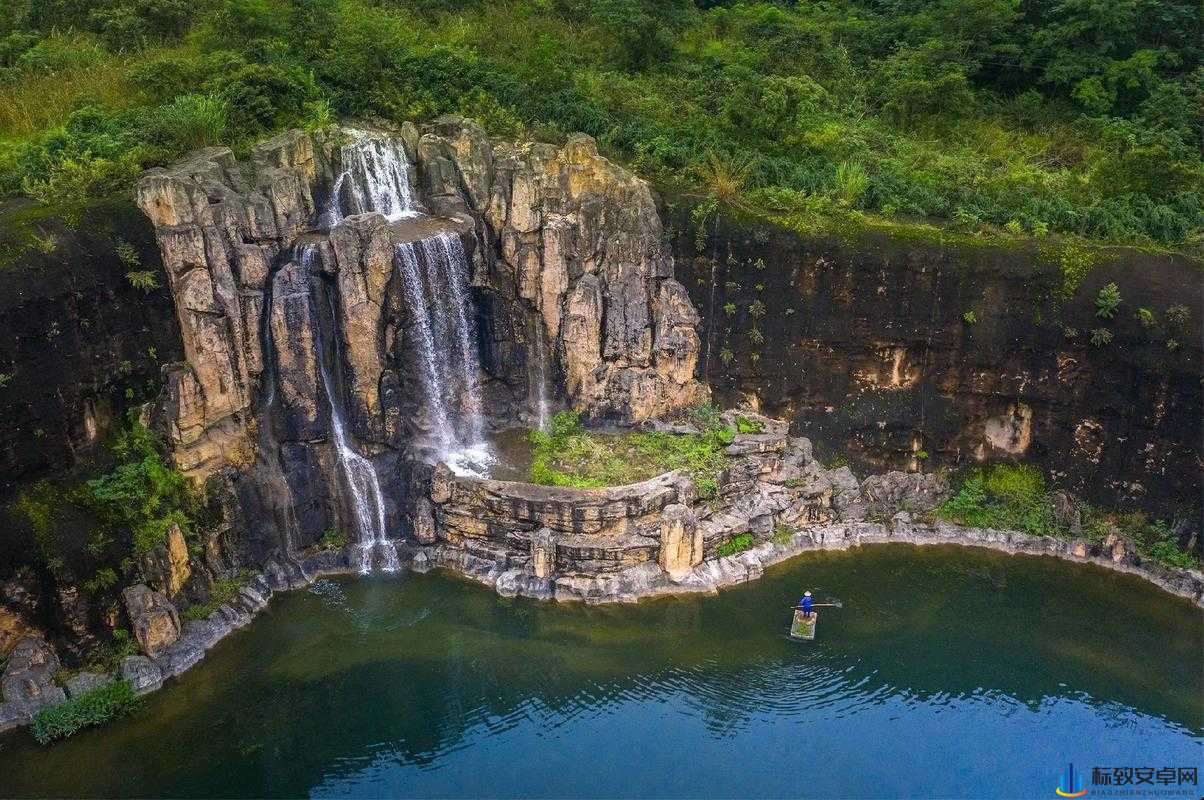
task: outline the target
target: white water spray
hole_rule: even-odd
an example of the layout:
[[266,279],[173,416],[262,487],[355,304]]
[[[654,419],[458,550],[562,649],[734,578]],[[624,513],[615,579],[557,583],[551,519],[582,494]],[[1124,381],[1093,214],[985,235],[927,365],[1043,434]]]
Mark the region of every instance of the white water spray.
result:
[[[362,132],[348,131],[357,140],[342,146],[340,153],[344,170],[336,179],[332,189],[326,214],[328,223],[332,227],[349,214],[378,212],[390,220],[418,216],[420,211],[413,195],[410,180],[410,165],[401,142],[394,138],[372,138]],[[341,199],[345,189],[348,199],[349,210],[344,211]]]
[[[377,474],[371,462],[355,451],[348,438],[336,388],[326,364],[319,327],[315,327],[318,363],[329,408],[332,437],[337,459],[359,533],[360,573],[371,572],[373,551],[380,552],[382,570],[393,573],[400,568],[395,543],[387,537],[384,498]],[[312,259],[312,246],[302,245],[297,250],[302,264],[308,268]]]
[[535,395],[533,403],[536,429],[541,431],[546,429],[549,417],[549,407],[546,346],[545,348],[542,319],[537,318],[534,322],[534,333],[532,337],[533,347],[534,376],[532,381]]

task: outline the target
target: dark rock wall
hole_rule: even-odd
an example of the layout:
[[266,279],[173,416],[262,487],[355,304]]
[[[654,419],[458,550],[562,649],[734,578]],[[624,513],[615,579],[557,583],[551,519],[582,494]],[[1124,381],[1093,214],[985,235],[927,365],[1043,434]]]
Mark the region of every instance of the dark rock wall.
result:
[[[1061,485],[1107,504],[1135,504],[1160,513],[1199,508],[1201,468],[1201,265],[1188,259],[1119,249],[1101,256],[1071,298],[1059,297],[1062,276],[1053,242],[1023,250],[869,238],[851,243],[827,237],[810,239],[764,223],[723,224],[699,254],[694,228],[683,213],[673,223],[678,273],[703,318],[705,372],[720,402],[751,400],[767,414],[792,418],[794,431],[814,438],[820,450],[877,469],[967,465],[994,459],[1027,459],[1046,467]],[[1123,301],[1111,321],[1096,317],[1095,296],[1108,281],[1118,283]],[[1191,309],[1186,330],[1168,328],[1165,309],[1178,303]],[[1139,306],[1155,311],[1159,324],[1147,330],[1136,317]],[[1106,327],[1114,336],[1109,345],[1092,345],[1091,330]]]
[[[0,391],[0,503],[6,501],[18,485],[51,474],[61,474],[86,459],[126,410],[155,397],[160,387],[159,364],[179,359],[181,351],[172,302],[165,287],[146,292],[131,285],[125,274],[132,268],[119,258],[114,245],[122,241],[133,247],[141,263],[137,269],[152,271],[161,285],[165,283],[151,225],[129,200],[92,209],[71,229],[53,216],[35,225],[56,243],[49,253],[35,246],[6,256],[0,268],[0,373],[5,376]],[[14,202],[0,210],[0,225],[11,224],[11,216],[29,210]]]

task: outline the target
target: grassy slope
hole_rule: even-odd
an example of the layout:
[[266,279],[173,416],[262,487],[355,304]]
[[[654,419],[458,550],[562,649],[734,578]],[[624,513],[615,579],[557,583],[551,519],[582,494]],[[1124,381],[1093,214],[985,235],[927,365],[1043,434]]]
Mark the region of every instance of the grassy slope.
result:
[[[142,166],[169,158],[188,145],[216,140],[238,145],[277,126],[310,122],[287,92],[337,113],[420,119],[451,111],[477,116],[495,133],[555,139],[579,128],[596,135],[603,150],[663,186],[672,197],[771,217],[791,227],[854,233],[865,228],[921,237],[989,239],[998,245],[1056,231],[1106,241],[1181,248],[1196,237],[1160,229],[1158,220],[1199,221],[1199,202],[1171,186],[1121,187],[1131,154],[1097,117],[1086,118],[1063,98],[1018,98],[980,87],[954,88],[961,102],[949,109],[930,95],[904,115],[883,87],[908,68],[862,42],[886,35],[897,20],[875,17],[854,1],[786,9],[766,3],[698,11],[692,4],[662,7],[654,27],[661,38],[649,45],[628,41],[634,20],[612,19],[602,12],[573,13],[553,4],[522,0],[488,3],[417,0],[382,6],[339,0],[315,33],[304,36],[291,29],[289,2],[240,5],[234,26],[221,27],[211,10],[182,42],[113,55],[85,36],[60,37],[58,51],[84,53],[56,71],[32,71],[0,87],[0,168],[5,150],[38,140],[85,101],[110,114],[169,106],[174,92],[226,93],[232,117],[197,136],[155,142],[138,153]],[[269,86],[260,96],[279,107],[249,128],[235,113],[246,104],[245,86],[222,81],[223,65],[200,68],[193,80],[155,96],[135,76],[140,67],[169,58],[181,63],[215,51],[243,53],[248,63],[298,67],[314,79],[308,88]],[[931,89],[927,72],[899,92]],[[1192,160],[1175,166],[1204,175]],[[54,168],[39,162],[25,172]]]

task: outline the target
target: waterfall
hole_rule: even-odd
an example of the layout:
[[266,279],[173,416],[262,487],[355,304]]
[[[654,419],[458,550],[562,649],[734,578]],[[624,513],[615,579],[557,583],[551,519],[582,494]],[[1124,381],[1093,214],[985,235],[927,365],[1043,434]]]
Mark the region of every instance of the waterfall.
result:
[[[360,571],[365,574],[371,570],[373,550],[380,550],[383,571],[394,572],[400,568],[395,545],[387,536],[383,493],[375,469],[370,461],[357,453],[349,441],[341,408],[341,400],[323,354],[324,350],[320,326],[315,326],[317,359],[329,408],[333,445],[360,537]],[[311,245],[301,245],[297,251],[302,264],[308,268],[312,260],[313,250]]]
[[403,284],[406,305],[412,320],[411,329],[416,334],[426,404],[441,450],[445,452],[449,450],[454,440],[449,418],[443,397],[444,375],[446,371],[442,352],[436,348],[434,332],[426,298],[426,292],[420,274],[417,253],[413,242],[397,243],[395,250]]
[[469,309],[469,295],[468,288],[470,267],[459,236],[448,232],[441,232],[422,241],[428,272],[428,283],[434,295],[436,286],[441,282],[447,286],[447,293],[441,298],[448,307],[440,313],[448,329],[447,341],[454,343],[459,362],[459,374],[463,409],[462,413],[466,423],[466,441],[473,445],[483,439],[482,405],[477,383],[476,358],[473,344],[476,340],[475,319]]
[[532,357],[534,372],[533,379],[529,377],[534,389],[534,409],[535,426],[537,430],[545,430],[548,422],[549,410],[547,364],[547,358],[544,340],[543,323],[541,317],[536,317],[534,323],[534,333],[532,337],[533,350]]
[[[410,183],[410,165],[401,142],[394,138],[371,138],[362,133],[351,131],[356,140],[341,147],[340,156],[344,169],[335,180],[326,212],[328,225],[333,226],[349,214],[378,212],[391,221],[420,214]],[[342,195],[345,188],[350,208],[345,212],[342,206]]]
[[468,286],[469,266],[462,244],[456,234],[441,231],[416,243],[400,243],[395,248],[412,329],[417,342],[425,404],[429,411],[442,458],[459,474],[484,475],[493,460],[484,437],[483,405],[477,378],[475,319],[471,312]]

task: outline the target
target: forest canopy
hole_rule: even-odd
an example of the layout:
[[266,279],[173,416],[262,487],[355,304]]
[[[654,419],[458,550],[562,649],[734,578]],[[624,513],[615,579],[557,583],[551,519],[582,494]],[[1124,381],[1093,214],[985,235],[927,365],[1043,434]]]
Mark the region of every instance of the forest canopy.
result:
[[748,208],[825,215],[864,213],[890,218],[937,219],[972,230],[994,225],[1020,235],[1074,234],[1101,241],[1199,246],[1204,193],[1201,5],[1195,0],[831,0],[827,2],[722,2],[695,0],[0,0],[0,191],[63,206],[126,190],[141,169],[170,161],[191,148],[220,143],[239,148],[284,126],[320,126],[346,116],[422,121],[447,112],[477,117],[493,134],[557,140],[576,130],[595,136],[601,149],[668,189],[696,193],[721,177]]

